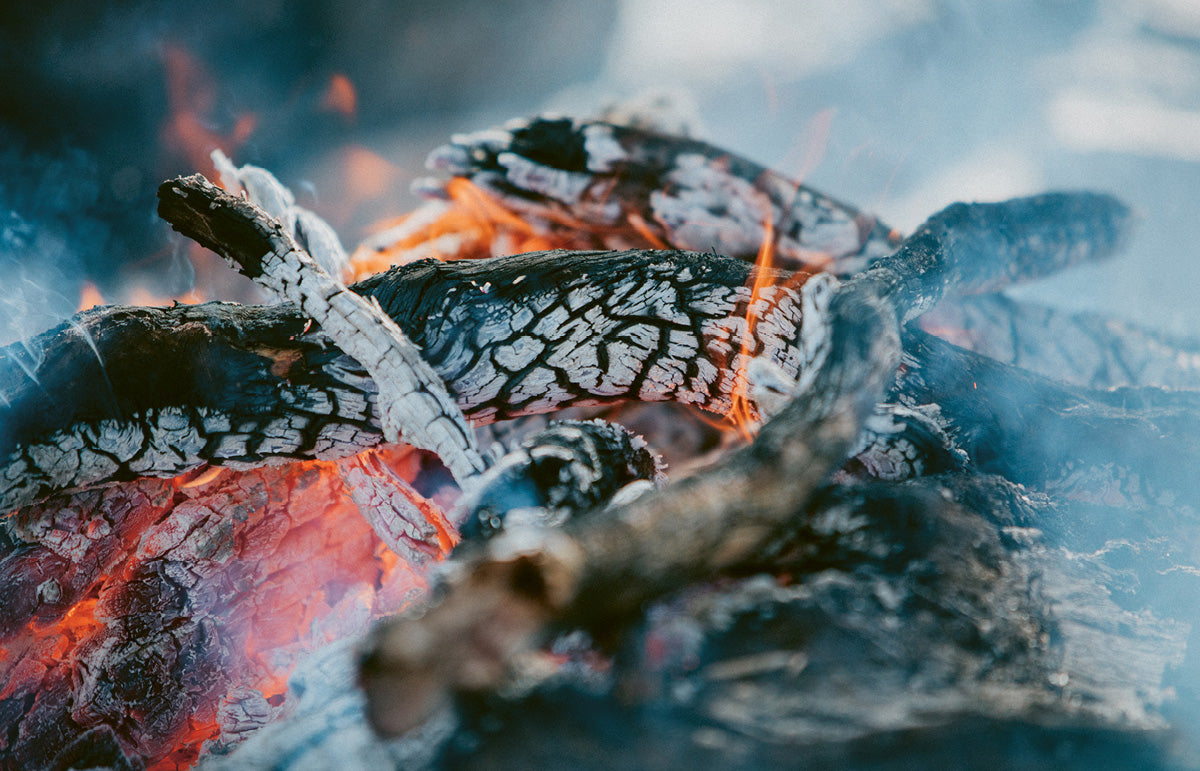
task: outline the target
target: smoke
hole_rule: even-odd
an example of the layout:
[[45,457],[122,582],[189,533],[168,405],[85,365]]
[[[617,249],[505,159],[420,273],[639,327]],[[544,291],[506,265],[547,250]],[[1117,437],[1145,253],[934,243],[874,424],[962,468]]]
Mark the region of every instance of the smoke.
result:
[[[74,312],[79,302],[79,286],[85,265],[96,262],[106,251],[112,232],[99,213],[100,194],[95,165],[85,152],[67,148],[54,155],[32,151],[0,131],[0,269],[0,341],[6,343],[28,339]],[[36,360],[37,352],[28,351]]]

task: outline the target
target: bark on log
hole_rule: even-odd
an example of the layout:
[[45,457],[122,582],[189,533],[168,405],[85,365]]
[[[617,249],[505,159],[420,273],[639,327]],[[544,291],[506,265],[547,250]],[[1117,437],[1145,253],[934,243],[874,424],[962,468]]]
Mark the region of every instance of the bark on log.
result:
[[[0,508],[11,509],[57,490],[142,475],[173,475],[205,463],[259,463],[271,458],[331,457],[353,453],[380,441],[375,385],[362,366],[336,348],[293,306],[259,307],[210,304],[166,309],[106,308],[89,311],[32,340],[0,351],[0,393],[4,398]],[[741,261],[709,255],[647,252],[573,254],[552,252],[470,263],[424,263],[403,267],[356,285],[355,291],[378,302],[415,342],[471,420],[484,422],[568,406],[638,399],[673,399],[727,412],[737,364],[751,269]],[[805,288],[767,293],[751,354],[766,354],[787,371],[798,372],[822,345],[822,322],[802,326],[803,304],[817,304],[830,285],[818,280]],[[39,352],[37,367],[24,359],[26,348]]]
[[1002,363],[1079,386],[1094,388],[1153,386],[1200,390],[1200,341],[1165,334],[1101,314],[1072,312],[1013,299],[1000,293],[961,298],[942,304],[918,320],[922,329],[953,344]]
[[473,434],[457,404],[412,342],[381,309],[347,287],[320,267],[285,224],[246,200],[231,196],[199,175],[165,182],[159,190],[160,215],[186,234],[223,255],[236,269],[294,303],[320,326],[333,343],[365,366],[377,389],[376,404],[385,439],[395,443],[403,432],[406,442],[437,454],[463,486],[488,465],[474,444]]
[[1190,469],[1200,450],[1200,393],[1152,388],[1089,389],[1061,384],[965,351],[911,327],[905,341],[906,363],[894,397],[911,404],[937,404],[957,440],[978,468],[1039,489],[1059,492],[1079,498],[1141,505],[1171,500],[1196,501],[1200,483]]
[[461,555],[449,584],[432,607],[390,623],[376,639],[363,670],[372,722],[379,731],[391,736],[413,728],[443,707],[453,690],[485,690],[498,685],[518,655],[554,621],[586,629],[604,643],[647,604],[666,593],[752,561],[829,473],[843,462],[867,414],[873,409],[894,372],[900,353],[895,307],[874,292],[878,284],[866,283],[843,290],[833,298],[831,353],[820,365],[811,384],[763,428],[755,441],[720,467],[685,480],[663,491],[567,524],[562,530],[516,529],[488,543],[487,547]]
[[[432,170],[465,178],[499,198],[508,208],[575,247],[617,249],[645,246],[707,251],[753,260],[770,225],[779,264],[788,269],[828,269],[840,275],[850,275],[894,249],[901,238],[872,216],[726,150],[698,140],[596,121],[538,118],[508,124],[502,128],[460,136],[432,153],[427,164]],[[442,195],[442,183],[432,182],[426,188],[429,195]]]
[[[760,356],[801,385],[827,351],[831,279],[819,275],[796,287],[779,273],[752,297],[753,270],[741,260],[678,252],[571,253],[551,252],[461,263],[426,262],[395,269],[355,285],[354,292],[375,300],[417,346],[464,412],[475,421],[485,422],[571,406],[635,399],[684,401],[724,415],[749,360]],[[308,335],[297,311],[268,312],[269,320],[203,323],[192,311],[163,311],[164,317],[133,310],[92,311],[24,344],[2,351],[0,387],[8,415],[0,423],[0,508],[10,509],[56,490],[142,475],[172,475],[204,463],[252,463],[268,457],[326,457],[351,453],[377,441],[378,405],[368,400],[374,385],[354,360],[333,355],[320,335]],[[878,284],[909,318],[951,291],[988,285],[1026,267],[1105,252],[1118,242],[1127,211],[1110,198],[1087,194],[1063,195],[946,210],[901,249],[856,280]],[[234,199],[208,211],[189,205],[179,186],[168,183],[162,194],[167,213],[201,242],[238,256],[253,276],[273,247],[253,208]],[[159,350],[120,336],[123,328],[143,336],[173,312],[186,318],[186,338]],[[993,235],[1015,210],[1033,224]],[[214,370],[211,356],[231,356],[235,379]],[[744,339],[750,302],[758,316],[750,340]],[[109,326],[106,312],[131,322]],[[237,393],[241,381],[252,384],[248,394]],[[998,251],[981,248],[991,238]],[[53,400],[51,411],[34,407]]]

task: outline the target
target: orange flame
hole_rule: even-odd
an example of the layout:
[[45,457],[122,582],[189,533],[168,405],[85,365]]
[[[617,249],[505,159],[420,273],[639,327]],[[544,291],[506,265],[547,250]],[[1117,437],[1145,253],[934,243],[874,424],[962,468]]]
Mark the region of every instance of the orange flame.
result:
[[731,405],[726,417],[742,437],[749,442],[755,436],[759,414],[748,394],[749,386],[747,369],[756,347],[754,329],[759,318],[759,302],[763,290],[774,283],[772,271],[775,249],[775,228],[769,201],[764,201],[766,212],[763,223],[764,234],[755,262],[754,280],[748,302],[740,349],[736,359],[736,367],[731,395]]
[[553,248],[561,244],[547,233],[540,231],[469,180],[455,177],[446,183],[447,204],[430,217],[428,208],[376,225],[383,243],[372,247],[370,239],[356,250],[351,259],[352,268],[357,279],[421,258],[450,259],[475,258]]
[[548,204],[533,217],[515,211],[494,195],[465,178],[453,177],[442,188],[447,201],[430,204],[408,215],[379,223],[371,229],[375,234],[360,246],[350,260],[357,279],[403,264],[427,257],[446,260],[479,258],[559,248],[605,248],[604,237],[619,235],[628,248],[642,247],[666,249],[673,248],[636,212],[627,213],[625,222],[615,225],[602,225],[580,219],[565,209]]
[[250,137],[257,125],[257,117],[252,113],[242,113],[236,116],[232,127],[225,134],[213,128],[212,114],[218,103],[217,89],[204,67],[185,49],[176,45],[166,45],[163,50],[163,62],[166,73],[169,114],[161,129],[162,143],[165,148],[181,156],[187,168],[199,170],[213,180],[217,176],[209,154],[215,149],[220,149],[230,155]]
[[105,300],[95,284],[90,281],[85,281],[81,287],[80,294],[80,301],[75,311],[79,312],[93,308],[97,306],[105,304]]
[[[119,301],[128,304],[142,306],[165,306],[176,303],[191,305],[204,302],[205,298],[202,292],[194,288],[181,294],[171,295],[156,294],[146,287],[138,285],[130,288],[121,293]],[[92,281],[84,281],[80,290],[80,299],[75,312],[85,311],[109,303]]]
[[338,113],[349,119],[356,117],[357,107],[357,93],[352,81],[345,74],[335,73],[330,79],[321,99],[321,107],[325,110]]

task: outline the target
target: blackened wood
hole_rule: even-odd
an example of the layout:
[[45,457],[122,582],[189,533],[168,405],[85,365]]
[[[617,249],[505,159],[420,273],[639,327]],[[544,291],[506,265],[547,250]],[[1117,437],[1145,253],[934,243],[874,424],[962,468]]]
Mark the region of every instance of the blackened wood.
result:
[[544,634],[549,621],[583,627],[602,640],[638,614],[645,604],[671,591],[752,560],[846,456],[865,418],[882,394],[897,365],[900,351],[894,308],[874,293],[875,284],[861,284],[835,295],[831,304],[831,351],[816,372],[811,389],[801,393],[765,426],[752,444],[732,456],[724,465],[627,504],[572,521],[559,531],[515,531],[464,554],[433,606],[389,624],[377,635],[363,668],[372,721],[380,731],[395,735],[420,723],[445,704],[452,690],[493,689],[528,645]]
[[[452,395],[403,331],[381,309],[327,273],[300,243],[285,223],[244,200],[232,196],[199,175],[167,181],[159,188],[160,214],[185,234],[194,234],[240,270],[281,297],[291,301],[318,323],[333,343],[366,367],[377,389],[376,407],[385,438],[392,443],[403,439],[414,446],[436,453],[463,486],[487,466],[487,462],[475,446],[473,433]],[[241,239],[245,228],[232,226],[229,216],[213,216],[214,211],[240,218],[265,239],[266,250],[245,255]],[[207,218],[210,227],[195,231],[196,218]]]
[[[0,350],[0,392],[3,396],[3,418],[0,422],[0,457],[4,457],[2,508],[12,509],[55,491],[97,482],[176,474],[206,462],[258,464],[269,458],[345,454],[379,442],[379,429],[370,404],[375,387],[361,367],[316,335],[304,335],[306,321],[289,306],[247,306],[210,303],[169,308],[104,307],[87,311],[32,340]],[[38,354],[35,363],[21,360],[30,349]]]
[[603,506],[628,485],[641,482],[643,491],[664,480],[661,463],[647,446],[645,440],[617,424],[595,421],[559,421],[531,435],[502,457],[456,504],[450,516],[464,539],[491,538],[515,522],[520,526],[556,526]]
[[1001,294],[987,294],[946,301],[919,319],[920,328],[949,342],[1005,364],[1032,371],[1044,376],[1093,389],[1129,386],[1158,386],[1193,390],[1200,389],[1200,341],[1157,332],[1120,319],[1089,312],[1074,312],[1014,299]]
[[876,218],[727,150],[696,139],[596,121],[579,121],[563,118],[537,118],[459,137],[430,155],[429,168],[467,178],[543,229],[574,244],[590,238],[595,247],[663,246],[699,251],[714,251],[752,261],[769,233],[772,237],[777,264],[789,268],[823,268],[847,276],[894,249],[900,237]]
[[897,386],[896,397],[915,404],[936,403],[958,441],[978,468],[1031,486],[1084,497],[1118,495],[1133,503],[1197,499],[1200,487],[1192,462],[1200,453],[1200,393],[1149,388],[1089,389],[1062,384],[960,349],[912,327],[905,335],[905,366]]
[[1113,254],[1124,242],[1131,217],[1128,207],[1110,195],[1085,192],[1052,193],[994,203],[955,203],[930,218],[892,254],[879,260],[857,279],[882,282],[893,292],[907,322],[935,306],[946,295],[962,295],[995,290],[1016,282],[1045,276],[1081,262],[1099,260]]
[[[469,179],[498,197],[505,206],[537,221],[548,231],[563,230],[568,238],[594,228],[599,244],[612,248],[650,238],[675,248],[708,250],[752,260],[768,238],[778,265],[822,267],[847,277],[895,251],[900,234],[871,217],[731,152],[694,139],[600,122],[551,117],[511,122],[501,128],[460,136],[430,155],[429,167]],[[947,283],[972,292],[1045,275],[1073,263],[1107,257],[1122,240],[1128,224],[1129,210],[1108,195],[1052,194],[994,204],[955,204],[930,218],[908,240],[901,260],[926,267],[930,260],[945,261],[945,284],[929,283],[911,289],[933,302]],[[945,248],[958,255],[948,262],[937,253]]]
[[[0,508],[10,509],[59,489],[144,475],[173,475],[203,463],[257,463],[271,457],[332,457],[357,451],[380,441],[375,384],[361,365],[337,349],[292,306],[244,306],[212,303],[163,309],[101,308],[83,313],[48,332],[0,351],[2,494]],[[572,253],[552,252],[467,263],[421,263],[396,269],[355,286],[355,291],[375,300],[417,344],[470,418],[482,422],[579,404],[672,399],[722,411],[728,410],[751,276],[749,265],[731,258],[674,252]],[[801,289],[781,289],[763,311],[749,355],[765,355],[795,373],[822,343],[823,319],[803,325]],[[253,248],[262,244],[234,228]],[[807,333],[813,342],[798,347]]]

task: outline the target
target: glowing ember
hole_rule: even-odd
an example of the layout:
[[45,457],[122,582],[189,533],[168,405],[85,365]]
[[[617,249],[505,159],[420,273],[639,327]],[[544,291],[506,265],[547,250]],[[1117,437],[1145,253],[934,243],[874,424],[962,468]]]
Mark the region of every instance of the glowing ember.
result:
[[344,74],[338,73],[331,76],[321,101],[321,105],[323,109],[341,114],[347,118],[354,118],[357,112],[357,92],[351,80]]
[[[171,480],[148,479],[62,497],[17,512],[6,523],[7,535],[21,540],[2,561],[8,592],[0,617],[4,654],[0,659],[0,711],[22,710],[15,746],[0,745],[0,751],[16,752],[15,760],[54,757],[58,749],[89,730],[110,730],[124,752],[153,762],[150,768],[171,769],[189,766],[208,742],[235,741],[237,732],[220,720],[220,701],[239,688],[277,706],[297,658],[345,635],[364,632],[371,620],[402,608],[423,587],[422,579],[386,549],[356,509],[333,463],[316,461],[243,472],[206,470]],[[415,474],[421,466],[409,448],[394,448],[375,455],[400,473]]]
[[239,114],[225,133],[214,129],[212,117],[219,101],[217,89],[212,79],[198,61],[182,47],[168,44],[163,50],[163,61],[167,77],[168,88],[167,92],[170,114],[162,129],[162,146],[183,158],[187,168],[203,169],[206,175],[215,178],[216,174],[209,155],[215,148],[231,153],[244,143],[253,133],[257,125],[257,117],[250,113]]

